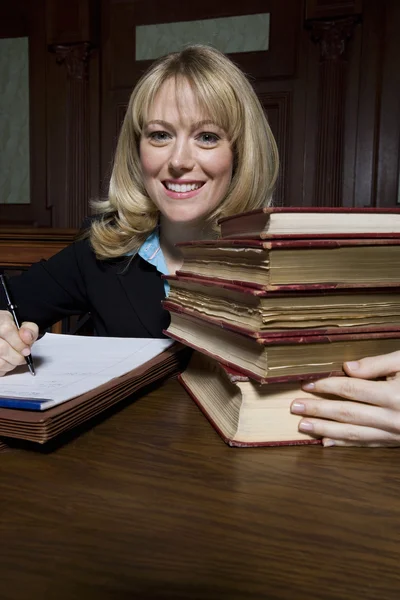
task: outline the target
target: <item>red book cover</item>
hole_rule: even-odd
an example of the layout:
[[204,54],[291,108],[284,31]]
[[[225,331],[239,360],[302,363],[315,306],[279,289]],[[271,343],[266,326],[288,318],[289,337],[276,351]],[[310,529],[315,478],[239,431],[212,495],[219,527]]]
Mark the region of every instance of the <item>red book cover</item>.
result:
[[265,207],[260,209],[245,212],[227,217],[221,218],[218,222],[221,228],[221,234],[223,238],[246,237],[259,238],[264,239],[276,236],[284,238],[312,238],[331,237],[340,238],[348,236],[355,237],[363,237],[367,236],[379,238],[400,236],[400,210],[396,208],[383,209],[379,208],[318,207]]
[[340,292],[340,294],[354,294],[359,289],[363,295],[378,293],[387,293],[400,294],[400,287],[399,283],[385,283],[381,286],[373,287],[367,283],[363,284],[347,284],[329,283],[307,284],[297,284],[280,286],[276,286],[272,289],[260,289],[253,286],[258,284],[250,284],[246,282],[235,282],[219,279],[215,277],[212,278],[200,275],[185,274],[181,271],[177,271],[175,275],[161,275],[162,278],[172,282],[179,281],[200,285],[212,288],[216,287],[261,298],[274,297],[302,296],[307,297],[318,295],[334,295]]
[[298,239],[294,240],[282,239],[272,239],[268,240],[252,239],[230,239],[198,240],[177,243],[176,246],[182,248],[188,247],[195,248],[256,248],[268,250],[303,249],[334,248],[368,246],[400,246],[400,238],[380,239],[365,237],[361,239],[346,238],[340,239]]
[[218,220],[218,224],[223,224],[221,223],[239,219],[245,216],[278,213],[330,213],[334,214],[340,213],[349,214],[351,213],[370,214],[374,215],[378,213],[385,214],[395,214],[400,215],[400,208],[387,208],[365,207],[356,208],[350,207],[333,207],[311,206],[298,206],[294,207],[282,206],[269,206],[240,213],[231,216],[223,217]]
[[383,288],[393,288],[395,292],[399,287],[399,282],[374,282],[373,289],[369,283],[356,283],[352,284],[348,283],[330,282],[299,284],[261,284],[250,281],[242,281],[234,279],[229,280],[216,277],[211,278],[199,274],[193,275],[189,272],[184,272],[184,264],[182,270],[177,270],[176,275],[180,278],[190,278],[195,277],[203,282],[208,282],[212,281],[214,285],[223,286],[226,284],[243,288],[250,288],[258,291],[263,292],[267,295],[271,293],[302,293],[307,290],[311,293],[320,292],[335,291],[356,290],[373,290],[377,291]]

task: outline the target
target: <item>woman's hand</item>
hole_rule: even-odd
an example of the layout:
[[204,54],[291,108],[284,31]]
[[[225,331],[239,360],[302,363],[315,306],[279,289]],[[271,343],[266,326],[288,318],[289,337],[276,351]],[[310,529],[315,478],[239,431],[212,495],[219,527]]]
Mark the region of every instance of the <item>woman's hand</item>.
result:
[[22,323],[21,327],[18,331],[11,314],[7,311],[0,311],[0,376],[3,376],[17,366],[25,363],[25,357],[31,353],[31,347],[38,337],[38,327],[35,323],[27,322]]
[[[312,393],[338,396],[338,399],[296,399],[291,406],[291,412],[305,417],[299,423],[299,430],[323,438],[323,446],[400,446],[400,350],[389,354],[365,358],[356,362],[344,363],[344,368],[349,377],[331,377],[302,385],[303,389]],[[383,379],[376,381],[377,377]]]

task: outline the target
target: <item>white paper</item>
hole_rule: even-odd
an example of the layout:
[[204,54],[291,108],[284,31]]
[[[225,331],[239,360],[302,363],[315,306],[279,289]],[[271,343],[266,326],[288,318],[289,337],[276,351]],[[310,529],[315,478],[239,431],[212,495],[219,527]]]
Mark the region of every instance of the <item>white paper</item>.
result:
[[32,348],[32,357],[35,365],[36,377],[31,376],[27,366],[21,367],[0,378],[0,397],[41,401],[47,402],[42,408],[48,408],[87,392],[112,379],[118,377],[143,364],[158,355],[173,344],[173,340],[146,338],[119,338],[88,336],[76,336],[46,333]]

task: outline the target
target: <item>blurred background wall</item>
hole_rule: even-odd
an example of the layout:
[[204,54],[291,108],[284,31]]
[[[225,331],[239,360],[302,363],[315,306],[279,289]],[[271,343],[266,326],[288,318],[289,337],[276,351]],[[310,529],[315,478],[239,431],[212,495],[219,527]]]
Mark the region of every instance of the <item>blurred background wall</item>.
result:
[[400,100],[400,3],[396,0],[199,0],[185,3],[180,0],[0,0],[0,224],[4,226],[76,228],[89,211],[88,200],[106,193],[115,143],[131,90],[138,78],[155,57],[190,43],[210,43],[228,53],[248,74],[264,106],[279,147],[282,167],[274,202],[284,205],[365,206],[395,207],[399,202]]

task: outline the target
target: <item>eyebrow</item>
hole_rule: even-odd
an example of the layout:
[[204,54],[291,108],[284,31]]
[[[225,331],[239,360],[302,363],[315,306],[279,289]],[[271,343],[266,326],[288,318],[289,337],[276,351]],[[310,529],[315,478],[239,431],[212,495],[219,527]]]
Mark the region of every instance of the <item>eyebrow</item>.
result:
[[[193,123],[191,126],[191,131],[194,131],[204,126],[205,125],[213,125],[218,128],[223,129],[212,120],[210,119],[204,119],[206,120],[201,120]],[[156,120],[151,120],[147,122],[146,126],[153,125],[160,125],[164,127],[168,128],[172,127],[172,124],[167,122],[163,120],[155,119]]]

